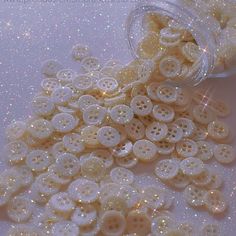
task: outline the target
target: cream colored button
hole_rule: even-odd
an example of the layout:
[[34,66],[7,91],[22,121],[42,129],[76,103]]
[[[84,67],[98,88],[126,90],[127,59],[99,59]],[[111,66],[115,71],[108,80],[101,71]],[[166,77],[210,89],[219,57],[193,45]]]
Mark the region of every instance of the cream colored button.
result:
[[31,216],[33,212],[33,204],[30,199],[23,197],[17,196],[12,199],[9,202],[7,206],[7,214],[9,218],[13,221],[18,223],[28,221]]
[[214,152],[214,156],[217,161],[223,164],[228,164],[232,162],[236,159],[235,151],[233,147],[229,145],[225,144],[219,144],[215,146],[213,152]]
[[138,159],[132,154],[130,154],[130,155],[122,157],[120,156],[121,157],[116,157],[116,164],[119,166],[126,168],[131,168],[135,167],[138,163]]
[[195,130],[193,134],[193,140],[198,141],[202,141],[206,139],[208,135],[208,133],[206,127],[204,126],[197,125]]
[[212,158],[213,156],[213,147],[211,143],[204,141],[199,141],[197,142],[198,148],[198,152],[196,156],[198,158],[202,160],[202,161],[206,161]]
[[219,189],[223,184],[223,180],[221,176],[222,175],[218,175],[220,174],[214,171],[213,173],[211,170],[211,180],[208,186],[210,190],[211,189]]
[[66,133],[72,131],[76,126],[78,122],[79,121],[75,119],[73,115],[66,113],[57,113],[52,119],[52,124],[55,130],[62,133]]
[[100,224],[102,233],[106,236],[118,236],[122,235],[125,230],[126,225],[126,221],[124,216],[119,212],[117,211],[112,210],[110,211],[105,212],[101,218],[101,222]]
[[40,118],[32,121],[27,125],[27,129],[30,134],[35,138],[41,139],[45,139],[51,136],[53,132],[53,127],[50,121],[45,120]]
[[173,178],[177,176],[179,172],[179,164],[176,160],[166,159],[167,160],[162,160],[158,162],[155,168],[155,173],[157,176],[159,178],[163,180],[168,180]]
[[229,129],[228,125],[221,121],[214,121],[208,124],[208,133],[210,137],[216,140],[220,140],[224,139],[228,137],[230,132]]
[[118,190],[118,195],[123,197],[126,201],[127,207],[130,208],[135,207],[140,201],[140,195],[138,191],[138,189],[137,191],[134,187],[127,185],[121,185]]
[[4,152],[6,156],[6,160],[11,163],[17,163],[25,159],[26,156],[29,150],[28,147],[25,142],[21,141],[15,141],[8,143],[4,148]]
[[132,184],[134,180],[134,176],[133,172],[125,168],[121,167],[116,167],[112,169],[110,173],[110,176],[113,182],[119,184],[128,185]]
[[49,155],[46,151],[42,150],[34,150],[27,154],[26,159],[25,161],[27,166],[33,171],[40,172],[46,170],[48,166],[49,166],[51,162],[50,161]]
[[98,140],[103,146],[108,147],[113,147],[119,144],[121,139],[119,132],[114,128],[109,126],[105,126],[103,127],[102,127],[98,130],[97,137]]
[[26,165],[22,165],[20,166],[16,166],[12,168],[18,173],[20,179],[20,183],[22,187],[27,187],[33,182],[34,178],[34,177],[31,170]]
[[90,56],[90,51],[88,46],[80,44],[77,44],[73,46],[71,54],[72,54],[73,59],[80,61],[89,56]]
[[205,168],[203,171],[203,172],[196,176],[193,176],[191,179],[193,183],[197,186],[202,187],[208,187],[208,186],[211,182],[212,178],[211,173]]
[[157,217],[152,220],[151,229],[151,233],[154,235],[165,235],[170,229],[174,229],[176,225],[176,223],[171,217],[163,215],[164,216],[161,216]]
[[196,143],[196,142],[192,141],[194,140],[188,139],[184,139],[182,140],[176,144],[176,150],[179,155],[186,158],[188,157],[192,157],[196,155],[198,151],[198,147]]
[[50,93],[55,90],[59,88],[60,88],[60,84],[58,80],[53,78],[48,78],[50,79],[45,78],[47,79],[43,79],[40,84],[41,87],[45,92],[49,92]]
[[97,158],[90,158],[81,163],[81,170],[82,176],[84,176],[86,178],[97,181],[101,180],[105,174],[105,167],[102,160],[101,160]]
[[48,60],[44,62],[43,62],[42,66],[41,71],[45,76],[54,77],[55,77],[58,71],[62,69],[62,66],[58,61],[54,60]]
[[158,87],[156,92],[158,97],[162,102],[167,103],[167,104],[176,102],[177,98],[177,91],[176,87],[172,86],[173,85],[163,83],[162,85],[161,83],[159,87]]
[[81,130],[81,136],[82,140],[86,146],[90,147],[94,147],[98,145],[99,143],[98,138],[97,140],[97,135],[99,128],[93,125],[89,126],[87,126]]
[[182,189],[186,187],[190,182],[189,177],[184,174],[183,173],[180,169],[179,172],[175,177],[168,181],[169,184],[174,187],[178,189]]
[[84,91],[88,91],[92,88],[94,84],[93,80],[89,75],[83,74],[81,75],[77,75],[73,80],[73,85],[78,89]]
[[52,114],[55,108],[55,107],[52,101],[49,97],[43,96],[38,96],[34,98],[31,104],[32,104],[31,106],[34,114],[39,115],[46,116]]
[[76,223],[76,224],[80,226],[82,225],[86,225],[90,224],[94,221],[95,221],[97,217],[97,213],[95,207],[91,204],[78,204],[76,208],[71,217],[71,220]]
[[70,182],[70,178],[67,178],[61,174],[60,170],[57,169],[55,164],[54,164],[50,166],[49,165],[48,172],[50,177],[52,181],[56,183],[57,184],[59,184],[64,185],[69,183]]
[[83,143],[81,139],[81,135],[80,135],[76,133],[72,133],[70,134],[66,134],[63,138],[63,144],[66,149],[70,152],[75,153],[81,153],[85,148]]
[[177,98],[175,102],[175,106],[176,105],[180,107],[184,107],[188,105],[189,103],[190,105],[191,99],[190,92],[187,88],[183,88],[179,87],[177,89]]
[[193,62],[197,61],[200,57],[202,53],[198,45],[192,42],[189,42],[185,43],[181,50],[183,54],[187,60],[193,63]]
[[79,172],[80,168],[79,160],[78,159],[75,155],[69,153],[65,153],[57,157],[56,162],[56,167],[57,169],[63,176],[68,177],[74,176]]
[[[115,210],[120,212],[124,214],[127,213],[128,209],[127,206],[126,199],[117,192],[117,194],[115,195],[111,195],[106,198],[102,201],[102,203],[101,207],[102,211],[106,211]],[[120,189],[119,187],[118,191]]]
[[134,114],[141,116],[145,116],[150,114],[152,110],[153,105],[151,101],[148,97],[140,95],[133,97],[130,104],[131,109],[133,110]]
[[174,47],[178,46],[181,40],[181,36],[180,32],[175,31],[172,29],[168,27],[167,27],[160,29],[160,44],[166,47]]
[[90,95],[83,95],[79,98],[78,103],[78,108],[82,111],[83,111],[88,107],[91,105],[98,105],[98,102],[96,98]]
[[41,232],[40,231],[36,226],[23,224],[19,224],[19,225],[12,226],[9,230],[6,235],[9,236],[18,236],[22,235],[33,236],[41,236]]
[[205,194],[204,199],[205,205],[209,212],[213,214],[218,214],[222,213],[226,210],[227,206],[226,202],[223,195],[220,191],[216,190],[210,190]]
[[151,114],[147,116],[139,116],[139,120],[146,126],[147,126],[155,121],[155,120],[152,114]]
[[14,140],[22,138],[26,131],[26,126],[25,122],[20,121],[16,121],[14,122],[13,122],[9,125],[7,126],[5,131],[6,137],[10,140]]
[[133,149],[133,145],[131,141],[127,140],[119,144],[115,147],[112,150],[112,155],[116,157],[120,157],[121,160],[122,158],[127,156],[131,153]]
[[80,235],[83,236],[95,236],[99,234],[100,230],[100,226],[98,222],[98,221],[95,220],[95,221],[88,225],[86,225],[80,226]]
[[98,184],[93,181],[81,178],[79,178],[71,183],[68,188],[68,193],[70,198],[75,201],[77,202],[84,203],[90,203],[96,201],[98,197],[99,192],[99,188]]
[[151,223],[149,218],[147,214],[141,211],[132,210],[134,211],[130,211],[128,215],[126,220],[127,224],[127,229],[128,233],[142,236],[146,236],[149,232],[150,234],[151,227]]
[[196,105],[193,109],[193,116],[195,120],[201,124],[205,124],[204,125],[208,124],[214,120],[215,119],[215,115],[214,114],[209,108],[202,105]]
[[188,137],[192,136],[196,129],[196,127],[192,120],[185,118],[178,118],[174,123],[180,127],[183,131],[183,137]]
[[175,113],[173,109],[173,108],[168,105],[162,104],[158,104],[153,107],[153,114],[154,118],[161,122],[165,122],[166,123],[170,122],[174,119]]
[[57,211],[62,212],[70,212],[75,209],[75,204],[70,198],[68,194],[69,193],[64,192],[60,192],[54,195],[53,195],[49,201],[50,206]]
[[105,149],[97,149],[97,150],[92,152],[90,155],[90,157],[94,158],[98,158],[98,159],[102,160],[103,164],[104,164],[105,168],[110,168],[113,164],[114,161],[111,152]]
[[111,77],[105,77],[100,79],[99,79],[96,84],[97,88],[101,91],[106,94],[107,93],[112,93],[116,91],[118,87],[118,83],[117,80]]
[[60,87],[62,88],[57,88],[52,92],[51,97],[52,100],[55,104],[60,105],[67,104],[65,103],[69,102],[72,97],[72,90],[68,87]]
[[162,155],[166,155],[170,154],[174,151],[175,147],[175,144],[167,142],[166,140],[162,140],[156,143],[157,151],[158,153]]
[[155,159],[157,152],[157,148],[155,144],[148,140],[143,139],[135,142],[133,146],[133,154],[140,160],[145,162],[152,161]]
[[70,69],[65,69],[58,71],[56,75],[57,79],[61,82],[60,83],[64,84],[71,83],[75,77],[77,73],[74,71]]
[[135,118],[134,118],[127,124],[125,124],[125,129],[128,136],[129,137],[133,140],[138,140],[143,138],[145,134],[145,127],[139,119]]
[[183,194],[184,198],[189,205],[193,207],[199,207],[204,206],[204,197],[206,193],[207,192],[203,189],[193,185],[190,185],[186,187]]
[[132,88],[131,93],[131,97],[134,97],[138,95],[147,96],[147,92],[146,88],[143,84],[139,84],[137,85],[136,85]]
[[180,162],[180,168],[183,172],[185,174],[189,176],[195,176],[201,174],[204,170],[204,166],[203,162],[199,159],[192,157],[188,157]]
[[55,143],[52,147],[52,153],[54,157],[56,157],[62,154],[67,153],[68,153],[68,151],[65,147],[63,143],[64,142],[59,142]]
[[147,87],[147,93],[150,99],[154,100],[155,101],[160,101],[157,95],[157,89],[158,89],[160,85],[161,84],[157,82],[154,82],[150,83]]
[[162,140],[165,138],[166,138],[168,132],[168,128],[166,124],[157,122],[152,122],[154,123],[150,123],[146,128],[146,132],[145,130],[146,137],[151,141],[155,141],[154,142]]
[[104,120],[106,116],[107,112],[107,111],[104,107],[97,105],[89,105],[83,112],[83,119],[85,123],[85,124],[90,125],[97,125],[101,124]]
[[177,77],[180,73],[181,69],[181,65],[179,60],[175,57],[171,56],[167,56],[162,59],[161,60],[159,64],[159,68],[160,72],[164,77],[169,78],[173,78]]
[[92,71],[96,71],[100,69],[101,66],[98,58],[87,56],[89,57],[85,57],[81,62],[81,66],[84,70],[88,72]]
[[128,123],[133,119],[134,115],[133,111],[129,106],[125,105],[116,105],[111,109],[110,114],[111,119],[116,123],[120,124],[124,124]]
[[168,124],[168,130],[167,135],[165,139],[169,142],[171,143],[175,143],[179,142],[182,138],[184,134],[183,133],[182,127],[181,129],[178,125],[174,124],[170,124],[169,126]]
[[[73,108],[78,108],[75,105],[78,98],[84,94],[84,91],[80,90],[75,87],[73,83],[68,83],[64,85],[66,86],[64,87],[67,87],[71,89],[72,91],[72,98],[69,102],[68,105],[72,107]],[[74,107],[72,106],[73,104],[74,106]]]
[[110,183],[106,183],[100,187],[99,196],[99,200],[102,204],[105,200],[106,202],[107,197],[113,196],[117,196],[120,189],[120,185],[112,182]]
[[79,232],[79,227],[74,223],[73,222],[64,220],[65,221],[60,221],[54,224],[51,231],[51,235],[54,236],[78,236],[80,231]]
[[206,224],[206,226],[205,224],[201,230],[201,236],[220,236],[221,234],[219,226],[215,224]]

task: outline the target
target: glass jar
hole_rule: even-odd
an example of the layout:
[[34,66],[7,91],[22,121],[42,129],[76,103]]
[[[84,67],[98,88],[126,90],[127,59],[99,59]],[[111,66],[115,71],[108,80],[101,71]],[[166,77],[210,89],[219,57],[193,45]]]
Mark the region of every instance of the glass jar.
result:
[[129,47],[134,58],[139,58],[136,52],[136,49],[139,41],[144,34],[142,25],[143,17],[148,13],[156,13],[159,15],[166,16],[174,20],[180,24],[185,29],[191,33],[196,43],[199,47],[201,51],[201,56],[198,61],[198,65],[181,83],[191,86],[195,86],[197,85],[207,78],[214,77],[219,77],[219,78],[228,76],[230,74],[234,73],[234,70],[226,71],[222,68],[216,72],[215,69],[216,69],[217,53],[218,37],[220,30],[220,26],[216,20],[212,17],[206,14],[203,14],[195,9],[182,2],[175,0],[160,0],[152,1],[143,1],[137,5],[135,9],[131,12],[128,18],[126,27],[127,31],[127,36]]

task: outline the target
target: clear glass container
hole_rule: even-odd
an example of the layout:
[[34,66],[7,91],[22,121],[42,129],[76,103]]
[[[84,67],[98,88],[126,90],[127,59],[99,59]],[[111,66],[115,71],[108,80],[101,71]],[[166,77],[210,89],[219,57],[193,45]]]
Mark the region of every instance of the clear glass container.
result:
[[130,14],[128,18],[126,28],[128,43],[129,47],[134,58],[138,58],[136,51],[137,46],[139,41],[145,33],[142,26],[143,18],[147,13],[156,13],[159,15],[166,16],[174,20],[191,33],[201,51],[201,56],[198,62],[198,65],[186,79],[180,82],[190,86],[195,86],[197,85],[207,78],[223,78],[235,73],[235,70],[232,68],[226,71],[223,67],[216,71],[217,52],[218,38],[220,30],[220,26],[214,18],[195,9],[182,2],[175,0],[157,0],[155,1],[143,1],[137,4],[134,10]]

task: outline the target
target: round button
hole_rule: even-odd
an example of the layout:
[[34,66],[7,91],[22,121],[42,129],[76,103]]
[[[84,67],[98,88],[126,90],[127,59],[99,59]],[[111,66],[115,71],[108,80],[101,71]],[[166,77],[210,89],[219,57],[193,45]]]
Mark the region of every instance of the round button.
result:
[[175,143],[179,142],[182,138],[184,134],[183,133],[182,127],[181,129],[178,125],[174,124],[170,124],[169,126],[168,124],[168,130],[167,135],[165,139],[169,142],[171,143]]
[[75,77],[77,73],[74,71],[70,69],[65,69],[58,71],[56,75],[57,79],[59,80],[61,84],[64,84],[71,83]]
[[68,150],[70,152],[74,153],[78,154],[76,153],[81,153],[85,148],[83,142],[81,140],[81,135],[80,135],[76,133],[72,133],[70,134],[66,134],[63,138],[63,144],[67,151]]
[[45,78],[47,79],[43,79],[40,84],[41,88],[47,93],[50,93],[55,90],[59,88],[60,88],[60,84],[58,80],[53,78]]
[[104,107],[97,105],[89,105],[83,112],[83,119],[85,123],[85,124],[90,125],[97,125],[101,124],[104,120],[106,116],[107,112],[107,111]]
[[177,98],[177,90],[174,86],[167,84],[161,84],[157,89],[157,96],[160,100],[161,101],[168,104],[176,102]]
[[191,179],[193,183],[197,186],[202,187],[206,187],[211,183],[212,177],[210,172],[205,168],[203,171],[203,172],[196,176],[193,176]]
[[77,44],[73,46],[71,54],[72,54],[73,59],[80,61],[89,56],[90,56],[90,51],[88,46],[80,44]]
[[103,163],[105,167],[106,168],[110,168],[113,164],[114,160],[113,162],[113,157],[110,151],[109,151],[105,149],[97,149],[97,150],[92,152],[89,157],[96,158],[100,159]]
[[208,124],[214,120],[215,119],[215,115],[214,114],[209,108],[202,105],[196,105],[193,109],[193,116],[195,120],[201,124],[205,124],[204,125]]
[[179,172],[179,163],[177,161],[169,159],[165,159],[167,160],[162,160],[158,162],[155,168],[155,173],[157,176],[159,178],[163,180],[168,180],[173,178],[177,176]]
[[122,158],[127,156],[131,153],[133,149],[133,145],[131,141],[127,140],[119,144],[115,147],[112,150],[112,155],[116,157],[120,157],[121,160]]
[[165,234],[169,231],[167,230],[173,229],[175,228],[177,223],[170,217],[165,215],[157,217],[152,220],[151,229],[152,234],[155,235],[160,235]]
[[128,123],[133,119],[134,115],[133,111],[129,106],[125,105],[116,105],[111,109],[110,114],[111,119],[116,123],[121,124],[126,124]]
[[201,235],[204,236],[220,236],[221,234],[219,226],[215,224],[206,224],[206,226],[205,224],[201,230]]
[[43,63],[41,68],[41,72],[46,76],[53,77],[55,77],[58,71],[62,69],[62,66],[58,61],[54,60],[48,60],[44,62]]
[[179,119],[175,120],[174,124],[178,125],[183,131],[183,137],[188,137],[192,136],[196,129],[196,127],[192,120],[185,118],[177,118]]
[[174,119],[175,113],[173,109],[173,108],[168,105],[162,104],[158,104],[153,107],[153,115],[155,119],[161,122],[167,123],[172,121]]
[[150,114],[152,110],[153,106],[152,102],[151,101],[148,97],[140,95],[133,97],[130,104],[131,109],[133,110],[134,114],[141,116],[145,116]]
[[208,124],[208,133],[210,137],[216,140],[220,140],[224,139],[228,137],[230,132],[229,129],[228,125],[221,121],[212,121],[212,122]]
[[94,83],[93,79],[88,75],[87,74],[83,74],[81,75],[77,75],[73,80],[73,84],[78,90],[87,91],[88,91],[93,87]]
[[181,51],[182,51],[183,54],[187,60],[193,63],[199,59],[201,55],[201,51],[198,45],[192,42],[188,42],[184,44]]
[[138,163],[138,159],[132,154],[130,154],[130,155],[122,157],[120,156],[121,157],[116,157],[116,164],[119,166],[126,168],[131,168],[135,167]]
[[146,136],[149,140],[154,142],[162,140],[167,137],[168,132],[168,128],[166,124],[157,122],[152,122],[146,127],[146,131],[145,132]]
[[137,118],[133,118],[128,124],[125,124],[125,129],[127,134],[130,138],[130,139],[134,140],[138,140],[143,138],[145,134],[145,127],[142,122],[138,119]]
[[161,84],[157,82],[153,82],[149,84],[148,83],[147,89],[147,93],[149,98],[154,101],[160,101],[158,96],[157,95],[157,89],[158,89],[160,85]]
[[125,200],[124,196],[118,195],[111,195],[106,198],[102,201],[102,205],[101,207],[102,211],[108,211],[113,210],[118,211],[124,214],[128,211],[127,207],[126,198]]
[[163,155],[167,155],[171,154],[174,150],[175,148],[175,144],[167,142],[166,140],[162,140],[156,143],[157,151],[159,154]]
[[45,96],[38,96],[34,98],[31,104],[32,104],[31,106],[34,114],[38,115],[47,116],[52,114],[55,108],[55,107],[51,99]]
[[178,176],[176,176],[167,182],[170,184],[170,185],[178,189],[184,189],[190,182],[189,178],[180,170],[179,170],[178,174],[176,175]]
[[180,162],[180,167],[184,174],[188,175],[189,176],[194,176],[198,175],[202,173],[204,169],[204,165],[202,161],[199,159],[192,157],[188,157]]
[[110,176],[113,182],[119,184],[128,185],[132,184],[134,180],[134,176],[133,172],[125,168],[121,167],[116,167],[112,169],[110,173]]
[[164,77],[169,78],[173,78],[177,77],[180,73],[181,69],[181,65],[179,60],[175,57],[171,56],[167,56],[162,59],[161,60],[159,64],[159,68],[160,72]]
[[17,121],[13,122],[9,125],[7,126],[5,131],[6,137],[10,140],[15,140],[19,139],[23,137],[26,131],[26,124],[24,122],[20,121]]
[[98,140],[97,135],[99,128],[93,125],[89,126],[87,126],[82,129],[81,132],[81,140],[83,141],[86,146],[91,147],[95,147],[99,145],[99,141]]
[[179,155],[186,158],[188,157],[192,157],[196,155],[198,152],[198,148],[197,143],[190,139],[184,139],[182,140],[176,144],[176,150]]
[[225,144],[220,144],[215,146],[213,152],[214,152],[214,156],[217,161],[223,164],[228,164],[232,162],[236,159],[234,148],[232,146]]
[[68,87],[59,87],[61,88],[57,88],[52,92],[51,97],[52,100],[55,104],[60,105],[67,104],[65,103],[69,102],[72,97],[72,90]]
[[198,158],[202,160],[202,161],[206,161],[210,160],[213,156],[213,149],[212,144],[208,143],[210,142],[203,141],[199,141],[197,142],[198,148],[198,152],[196,156]]
[[79,98],[78,103],[78,108],[82,111],[83,111],[88,107],[91,105],[98,105],[98,102],[96,98],[90,95],[83,95]]
[[89,57],[85,57],[81,62],[81,66],[86,72],[95,71],[99,70],[101,66],[98,58],[87,56]]
[[97,84],[97,88],[101,91],[106,94],[107,93],[112,93],[116,91],[118,87],[118,83],[117,80],[111,77],[105,77],[103,78],[102,78],[98,80],[96,86]]

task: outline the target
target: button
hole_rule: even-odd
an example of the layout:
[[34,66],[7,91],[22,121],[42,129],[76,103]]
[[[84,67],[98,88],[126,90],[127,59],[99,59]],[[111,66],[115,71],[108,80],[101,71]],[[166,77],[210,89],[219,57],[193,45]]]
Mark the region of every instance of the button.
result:
[[155,168],[155,173],[159,179],[166,180],[171,179],[177,176],[179,172],[179,165],[178,161],[173,160],[169,159],[165,159],[167,160],[162,160],[158,162]]
[[112,155],[115,157],[121,157],[118,159],[122,159],[122,158],[127,156],[131,153],[133,149],[133,145],[131,141],[127,140],[123,142],[122,142],[112,149]]
[[55,130],[62,133],[66,133],[71,131],[76,127],[79,120],[76,120],[73,115],[66,113],[57,113],[52,119],[52,124]]
[[188,222],[184,222],[182,223],[178,226],[178,230],[179,229],[187,236],[189,236],[194,235],[195,231],[192,224]]
[[57,79],[61,82],[60,83],[64,85],[68,83],[71,83],[76,76],[77,74],[76,72],[70,69],[64,69],[59,71],[58,71],[56,75]]
[[68,153],[68,151],[65,147],[63,143],[64,142],[59,142],[55,143],[52,147],[52,153],[54,157],[56,157],[62,154],[67,153]]
[[135,167],[138,163],[138,159],[132,154],[130,154],[130,155],[122,157],[116,157],[116,159],[115,160],[117,165],[125,168],[131,168]]
[[49,165],[48,171],[50,178],[54,183],[62,185],[68,184],[70,182],[70,178],[68,178],[64,176],[63,175],[60,171],[60,170],[57,169],[55,164],[54,164],[50,166]]
[[177,118],[179,119],[175,120],[174,124],[178,125],[183,131],[183,137],[188,137],[192,136],[196,129],[196,127],[192,120],[185,118]]
[[153,107],[153,115],[155,119],[161,122],[167,123],[172,121],[174,119],[175,113],[173,109],[173,108],[168,105],[162,104],[158,104]]
[[13,122],[9,125],[7,126],[5,131],[6,137],[10,140],[16,140],[22,138],[26,131],[26,124],[24,122],[20,121],[16,121],[14,122]]
[[211,182],[212,178],[211,173],[205,168],[203,171],[203,172],[196,176],[193,176],[191,179],[193,183],[197,186],[202,187],[208,187],[208,186]]
[[83,119],[85,123],[85,124],[90,125],[97,125],[102,124],[106,116],[107,112],[107,111],[104,107],[97,105],[89,105],[83,112]]
[[198,148],[197,143],[190,139],[184,139],[182,140],[176,144],[176,150],[179,155],[186,158],[188,157],[192,157],[196,155],[198,152]]
[[196,128],[193,134],[193,140],[198,141],[205,140],[207,138],[208,134],[207,130],[205,126],[196,125]]
[[195,107],[194,105],[193,112],[193,116],[195,120],[201,124],[205,125],[210,123],[211,122],[215,119],[215,115],[214,114],[208,107],[201,105],[196,105]]
[[221,176],[222,175],[218,175],[220,174],[214,171],[213,173],[212,170],[210,174],[211,176],[211,180],[208,186],[210,190],[211,189],[219,189],[223,184],[223,180]]
[[179,87],[177,89],[177,98],[175,102],[175,105],[180,107],[184,107],[188,106],[191,102],[191,99],[190,92],[187,88],[183,88]]
[[46,75],[44,76],[55,77],[58,71],[62,69],[62,66],[58,61],[54,60],[48,60],[44,62],[43,63],[41,69],[42,74]]
[[170,124],[169,126],[168,124],[168,130],[167,135],[165,139],[169,142],[171,143],[175,143],[179,142],[182,138],[184,134],[183,133],[182,127],[181,129],[178,125],[174,124]]
[[159,235],[165,234],[169,231],[168,230],[175,228],[176,224],[176,223],[171,217],[167,216],[163,215],[165,216],[160,216],[153,219],[152,221],[151,228],[151,233],[154,235],[156,235],[161,234]]
[[57,88],[52,92],[51,97],[52,100],[55,104],[60,105],[67,104],[65,103],[69,102],[72,97],[72,90],[68,87],[60,87],[62,88]]
[[162,140],[165,138],[166,138],[168,132],[168,128],[166,124],[157,122],[152,122],[154,123],[150,123],[146,128],[146,130],[145,132],[146,136],[149,140],[154,142]]
[[104,200],[101,207],[102,211],[108,211],[113,210],[118,211],[124,214],[128,211],[127,206],[126,200],[123,195],[122,197],[120,194],[116,196],[115,195],[111,195],[104,199]]
[[143,139],[135,142],[133,146],[133,154],[140,160],[146,162],[153,161],[155,159],[157,152],[157,148],[155,144],[148,140]]
[[145,134],[145,127],[141,121],[136,118],[134,118],[127,124],[125,124],[125,128],[126,132],[130,139],[134,140],[138,140],[143,138]]
[[99,226],[98,221],[93,221],[95,222],[90,223],[92,224],[80,226],[80,234],[83,236],[94,236],[98,235],[98,234],[100,230],[100,224]]
[[155,120],[152,114],[151,114],[147,116],[140,116],[138,117],[141,122],[146,126],[147,126],[155,121]]
[[17,222],[18,223],[28,221],[31,216],[33,212],[33,204],[30,199],[23,197],[17,196],[10,200],[7,206],[7,215],[13,222]]
[[121,85],[126,86],[124,85],[130,84],[135,81],[137,81],[138,77],[138,74],[136,68],[131,66],[126,66],[124,67],[123,67],[118,71],[116,76],[117,82]]
[[127,207],[130,208],[135,207],[140,201],[140,195],[138,191],[133,187],[128,185],[121,185],[118,190],[118,195],[125,199],[126,201]]
[[98,58],[94,57],[87,56],[89,57],[85,57],[81,62],[81,66],[86,72],[95,71],[99,70],[101,66]]
[[73,80],[73,84],[78,90],[87,91],[88,91],[93,87],[94,83],[93,79],[88,75],[84,74],[80,74],[82,75],[77,75]]
[[206,161],[210,160],[213,156],[213,149],[212,144],[206,141],[199,141],[197,142],[198,148],[198,152],[196,156],[198,158],[202,160],[202,161]]
[[199,159],[192,157],[188,157],[180,162],[180,167],[184,174],[188,175],[189,176],[194,176],[198,175],[202,173],[204,169],[204,165],[202,161]]
[[88,107],[91,105],[98,105],[98,102],[96,98],[90,95],[83,95],[79,98],[78,103],[78,108],[82,111],[83,111]]
[[99,192],[99,188],[98,184],[93,181],[81,178],[78,178],[78,179],[74,181],[69,185],[68,190],[69,197],[73,200],[77,202],[84,203],[91,203],[97,200]]
[[116,123],[121,124],[126,124],[128,123],[133,119],[134,115],[133,111],[129,106],[125,105],[116,105],[111,109],[109,114],[110,114],[111,119]]
[[230,133],[228,125],[221,121],[212,121],[212,122],[208,124],[208,133],[210,137],[216,140],[221,140],[226,139],[229,135],[229,131]]
[[100,187],[99,200],[102,204],[107,198],[108,197],[113,196],[117,196],[119,192],[120,188],[120,185],[112,182],[110,183],[106,183]]
[[78,98],[84,94],[84,91],[77,89],[73,83],[72,82],[70,83],[65,84],[65,87],[67,87],[71,89],[72,91],[72,97],[68,104],[70,106],[71,106],[73,109],[72,104],[74,104],[76,100],[77,101]]
[[118,84],[117,80],[111,77],[106,77],[99,79],[96,84],[97,88],[103,93],[105,94],[108,93],[108,94],[112,93],[116,91],[118,87]]
[[151,77],[151,75],[155,67],[154,62],[151,60],[144,60],[141,65],[138,66],[138,82],[143,83],[143,84],[148,82]]
[[110,152],[110,151],[103,149],[97,149],[97,150],[92,152],[90,155],[90,157],[94,158],[98,158],[98,159],[102,160],[103,163],[106,169],[110,168],[112,166],[114,161],[112,156]]
[[104,126],[99,129],[97,133],[97,138],[98,140],[103,146],[108,147],[113,147],[119,144],[121,139],[119,132],[114,128],[109,126]]
[[121,167],[116,167],[112,169],[110,173],[111,180],[115,183],[119,184],[128,185],[132,184],[134,180],[134,176],[133,172],[125,168]]
[[74,153],[78,154],[76,153],[82,153],[80,152],[84,151],[85,147],[82,141],[81,140],[81,135],[80,135],[76,133],[72,133],[70,134],[66,134],[63,138],[63,144],[66,149],[70,152]]
[[167,155],[171,154],[174,150],[175,148],[175,144],[167,142],[166,140],[162,140],[156,143],[157,151],[159,154],[163,155]]
[[55,107],[51,99],[45,96],[38,96],[34,98],[31,104],[32,109],[34,114],[41,116],[46,116],[51,115],[54,111]]
[[182,53],[187,60],[193,63],[197,61],[200,57],[202,53],[198,45],[192,42],[187,42],[182,46],[181,51]]
[[145,116],[150,114],[152,110],[153,106],[152,102],[151,101],[148,97],[140,95],[133,97],[130,104],[131,109],[133,110],[134,114],[141,116]]
[[47,79],[43,79],[40,84],[41,88],[46,92],[50,93],[55,90],[59,88],[60,88],[60,84],[58,80],[53,78],[45,78]]
[[177,89],[173,86],[172,85],[163,83],[164,84],[160,84],[160,85],[157,89],[156,94],[157,92],[157,96],[160,100],[161,101],[168,104],[176,102],[177,98]]
[[87,126],[81,130],[81,139],[84,143],[86,146],[91,147],[95,147],[99,145],[99,141],[98,140],[97,135],[99,128],[93,125],[89,126]]
[[219,226],[215,224],[205,224],[201,230],[201,235],[204,236],[220,236],[221,234]]
[[88,46],[80,44],[77,44],[73,46],[72,51],[71,53],[74,60],[76,60],[80,61],[89,56],[91,55],[89,54],[91,54]]
[[100,225],[102,233],[106,236],[118,236],[122,235],[125,230],[126,225],[126,221],[124,216],[119,212],[117,211],[112,210],[110,211],[105,212],[101,218],[101,222]]
[[155,82],[150,82],[152,83],[148,84],[147,88],[147,92],[148,96],[151,100],[158,101],[160,101],[157,95],[157,89],[159,88],[160,84],[161,83]]
[[179,45],[181,40],[181,33],[172,29],[173,28],[167,27],[165,27],[160,30],[160,43],[162,46],[169,47],[175,47]]
[[225,144],[219,144],[215,146],[213,152],[214,152],[214,156],[217,161],[223,164],[227,164],[232,163],[235,159],[236,158],[234,148],[232,146]]
[[168,181],[168,185],[169,184],[174,187],[178,189],[184,189],[190,182],[189,178],[187,177],[180,169],[178,173],[175,177]]
[[51,231],[52,235],[53,236],[63,236],[67,235],[74,236],[78,236],[80,231],[78,226],[74,223],[73,222],[64,220],[65,221],[60,221],[54,224]]
[[160,72],[164,77],[172,79],[171,78],[179,77],[178,76],[180,73],[181,69],[181,65],[179,60],[175,57],[171,56],[167,56],[162,59],[161,60],[159,64],[159,68]]
[[146,87],[142,84],[137,84],[139,85],[135,85],[132,89],[131,92],[131,96],[132,98],[138,95],[147,96],[147,92]]
[[34,178],[34,177],[31,170],[25,165],[20,165],[22,166],[14,166],[13,169],[14,170],[18,173],[20,181],[20,185],[23,187],[29,187],[29,185],[33,182]]

